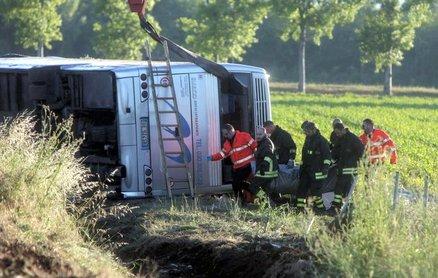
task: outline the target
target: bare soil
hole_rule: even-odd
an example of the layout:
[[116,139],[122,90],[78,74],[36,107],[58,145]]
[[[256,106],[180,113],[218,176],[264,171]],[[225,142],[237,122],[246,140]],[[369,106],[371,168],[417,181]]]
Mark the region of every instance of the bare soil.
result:
[[4,234],[0,233],[0,277],[7,277],[67,277],[90,276],[82,271],[78,273],[68,264],[63,262],[56,258],[46,254],[50,254],[49,250],[39,250],[42,248],[39,248],[28,246],[18,242],[9,242],[5,240]]
[[154,216],[145,212],[144,206],[139,205],[130,214],[126,214],[120,219],[112,217],[100,220],[97,227],[106,227],[107,237],[111,239],[112,248],[115,253],[127,266],[132,268],[134,273],[142,277],[311,277],[315,276],[315,270],[313,257],[303,238],[291,236],[286,236],[279,241],[275,242],[268,238],[260,238],[247,236],[241,240],[235,240],[228,238],[213,239],[182,232],[163,235],[148,235],[146,222],[151,221]]
[[[252,243],[248,242],[240,243],[219,240],[210,242],[194,241],[187,238],[178,238],[174,239],[155,237],[146,242],[131,252],[123,254],[121,257],[125,259],[147,259],[139,268],[139,274],[144,274],[154,272],[160,277],[311,277],[313,272],[313,264],[310,260],[311,256],[302,243],[295,248],[278,246],[273,245],[266,240]],[[292,239],[298,243],[298,239]]]

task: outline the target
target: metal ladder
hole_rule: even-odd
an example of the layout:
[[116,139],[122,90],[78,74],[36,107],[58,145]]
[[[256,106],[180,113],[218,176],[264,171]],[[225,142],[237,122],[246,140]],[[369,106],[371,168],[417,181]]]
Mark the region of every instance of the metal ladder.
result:
[[[174,85],[170,61],[169,49],[166,41],[164,41],[163,46],[166,63],[166,70],[154,70],[152,63],[151,50],[148,42],[146,42],[146,56],[148,63],[151,88],[152,88],[153,100],[157,124],[159,145],[161,153],[161,160],[165,177],[167,190],[169,198],[172,199],[172,188],[175,183],[188,183],[190,193],[191,197],[194,197],[194,191],[192,175],[189,163],[187,160],[184,145],[184,140],[181,131],[181,121]],[[184,165],[168,165],[166,159],[167,155],[174,155],[176,154],[182,155],[184,161]],[[173,168],[179,168],[185,170],[186,179],[173,179],[169,174],[169,169]],[[176,140],[179,144],[179,151],[166,151],[165,142],[175,142]],[[171,96],[158,96],[156,89],[158,87],[170,88]],[[165,75],[168,79],[168,84],[156,84],[154,79],[156,75]],[[170,123],[162,123],[162,114],[173,114],[176,120]],[[163,128],[175,128],[175,137],[163,137]],[[159,110],[159,101],[170,102],[170,110]]]

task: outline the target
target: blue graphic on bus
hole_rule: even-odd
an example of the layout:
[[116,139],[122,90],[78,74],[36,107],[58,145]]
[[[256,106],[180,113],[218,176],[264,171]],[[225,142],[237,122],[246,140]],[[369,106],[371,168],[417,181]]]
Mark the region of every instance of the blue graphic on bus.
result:
[[[180,122],[181,126],[181,130],[179,130],[179,131],[183,138],[187,138],[191,136],[191,131],[190,126],[186,119],[184,117],[179,111],[177,117],[178,115]],[[190,150],[186,144],[183,139],[183,152],[185,156],[187,163],[190,163],[192,160],[192,155]],[[185,162],[183,154],[181,154],[177,156],[167,155],[168,158],[178,163],[184,164],[183,163]],[[167,127],[163,129],[166,131],[175,137],[176,137],[176,135],[175,130],[168,127]],[[173,105],[167,101],[166,102],[165,100],[166,104],[170,106],[172,110],[174,109]]]

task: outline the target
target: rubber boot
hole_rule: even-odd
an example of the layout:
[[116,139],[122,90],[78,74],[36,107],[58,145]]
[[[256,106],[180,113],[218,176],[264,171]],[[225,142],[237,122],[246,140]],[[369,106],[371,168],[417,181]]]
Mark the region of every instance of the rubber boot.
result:
[[242,192],[243,196],[242,200],[243,198],[243,203],[246,204],[253,204],[255,199],[255,195],[250,192],[250,191],[243,189]]

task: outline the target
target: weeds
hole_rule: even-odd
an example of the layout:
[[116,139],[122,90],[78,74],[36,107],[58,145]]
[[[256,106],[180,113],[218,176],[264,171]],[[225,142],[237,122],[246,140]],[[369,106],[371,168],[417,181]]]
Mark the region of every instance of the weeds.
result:
[[382,167],[372,178],[365,179],[363,176],[357,187],[354,198],[354,218],[350,227],[343,232],[335,234],[328,232],[324,232],[314,239],[313,250],[326,273],[336,276],[357,277],[435,277],[438,273],[438,244],[436,219],[438,219],[438,211],[434,202],[426,210],[421,201],[417,203],[406,200],[402,200],[394,210],[392,210],[392,196],[393,180],[390,174]]
[[72,123],[72,119],[61,122],[52,114],[47,111],[41,126],[37,126],[35,118],[28,113],[19,116],[0,125],[0,204],[1,224],[5,233],[16,239],[32,246],[43,247],[64,259],[72,265],[81,273],[109,274],[119,276],[127,273],[113,259],[110,254],[102,252],[90,242],[84,241],[80,234],[83,229],[68,210],[72,211],[76,209],[70,201],[81,195],[82,187],[88,176],[87,170],[75,156],[81,141],[73,139],[70,132]]

